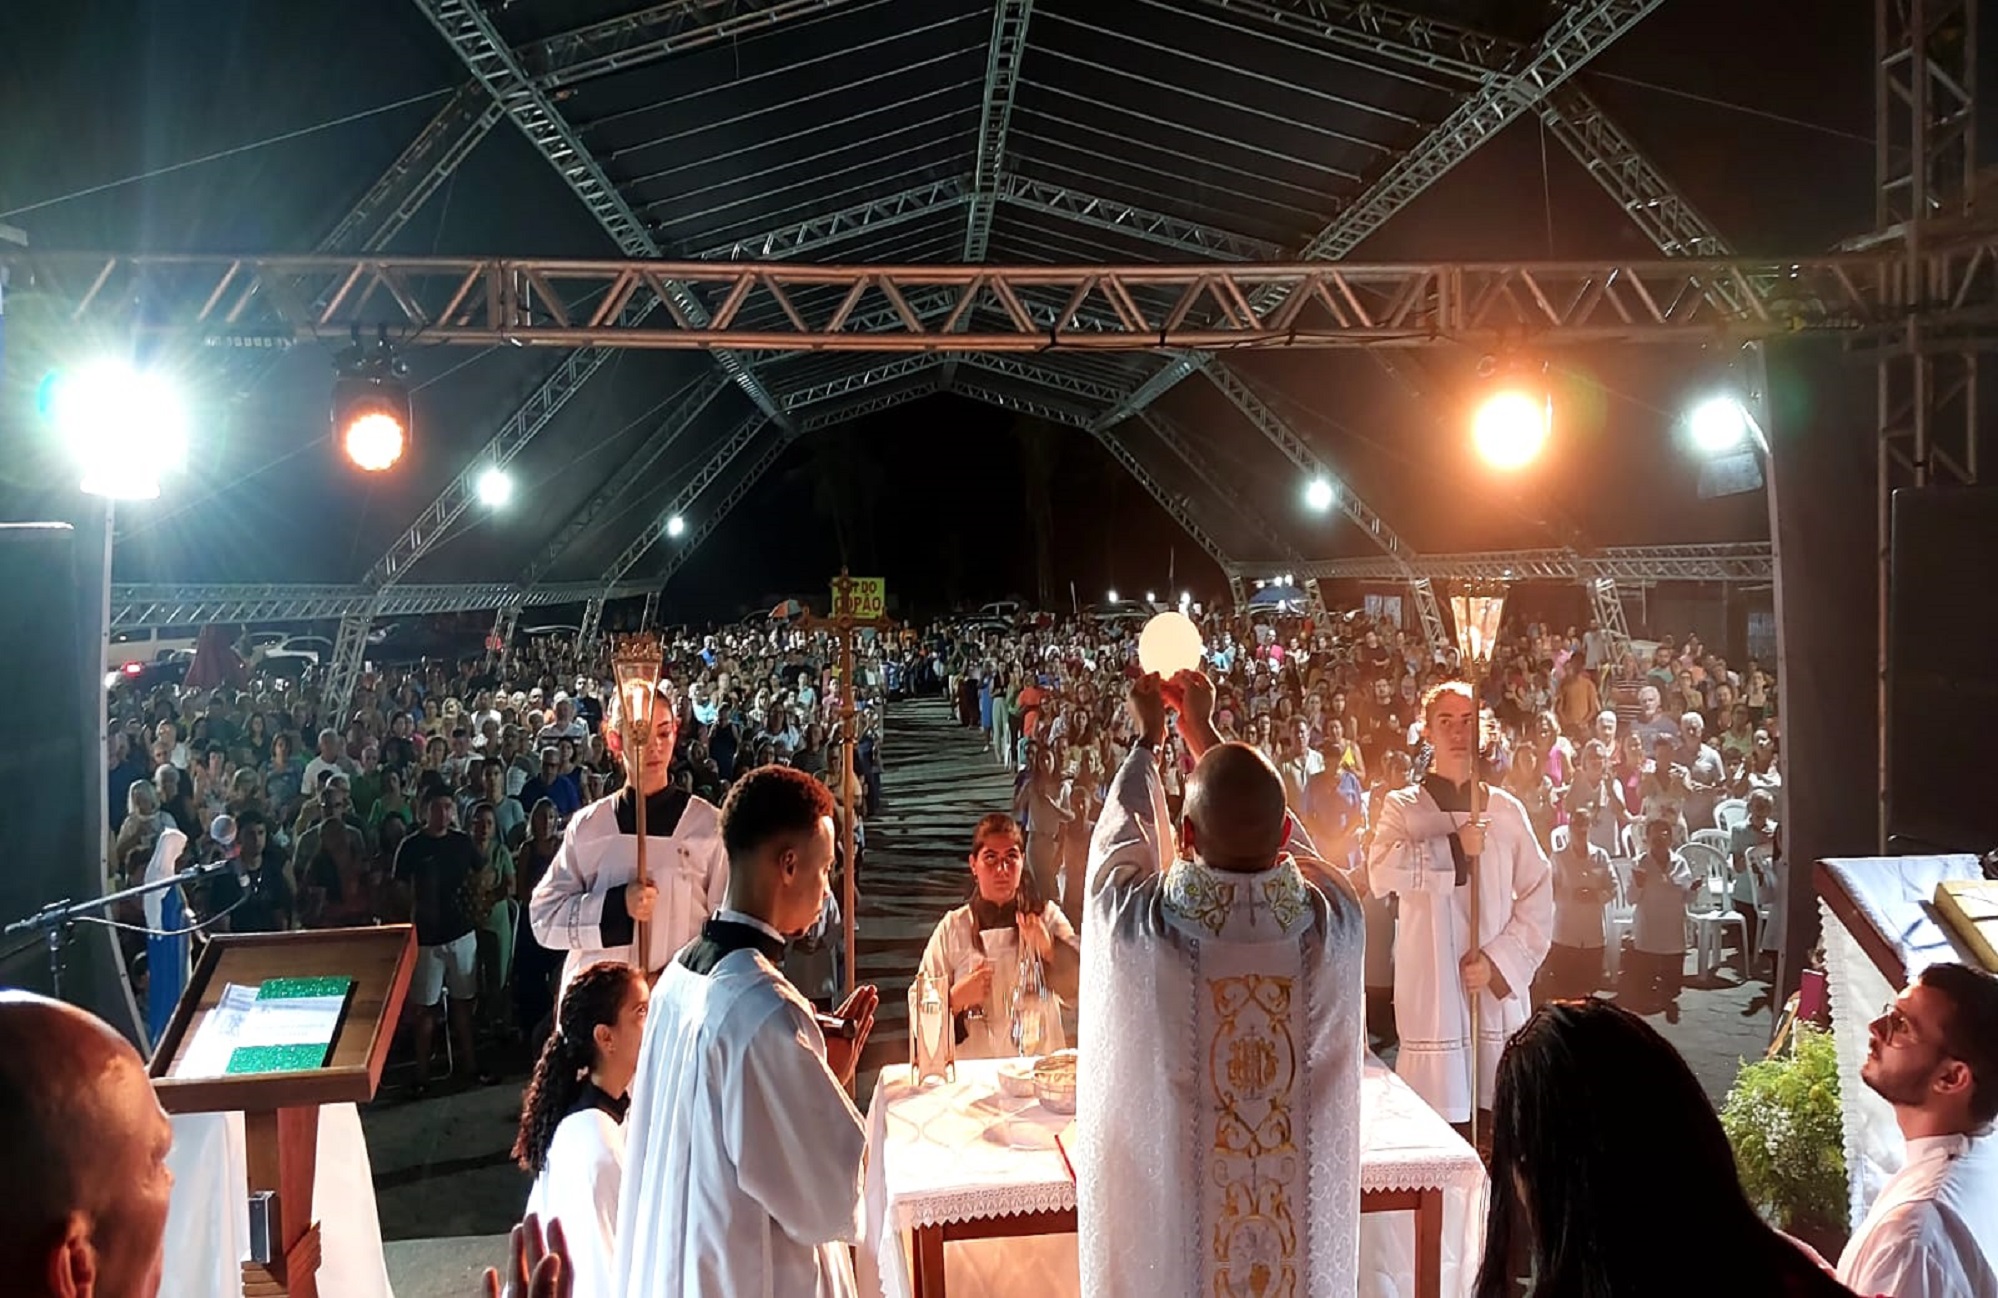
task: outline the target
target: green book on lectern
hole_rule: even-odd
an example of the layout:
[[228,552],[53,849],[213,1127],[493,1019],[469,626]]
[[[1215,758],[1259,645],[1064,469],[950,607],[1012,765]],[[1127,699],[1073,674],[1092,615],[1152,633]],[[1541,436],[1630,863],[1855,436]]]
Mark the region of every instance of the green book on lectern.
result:
[[355,980],[336,976],[275,978],[262,983],[245,1012],[238,1032],[249,1041],[231,1050],[225,1072],[232,1075],[255,1074],[316,1069],[325,1066]]

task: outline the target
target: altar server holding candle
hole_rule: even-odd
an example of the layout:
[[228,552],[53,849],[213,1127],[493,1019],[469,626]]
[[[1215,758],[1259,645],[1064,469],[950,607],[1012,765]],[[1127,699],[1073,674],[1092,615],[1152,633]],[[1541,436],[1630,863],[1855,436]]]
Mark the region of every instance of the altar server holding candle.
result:
[[[1085,906],[1076,1164],[1081,1292],[1095,1297],[1267,1292],[1346,1298],[1357,1290],[1364,926],[1358,897],[1311,855],[1311,844],[1286,811],[1282,780],[1265,757],[1245,745],[1219,742],[1212,723],[1213,686],[1197,672],[1183,671],[1168,683],[1151,674],[1132,684],[1129,705],[1141,737],[1115,779],[1091,847]],[[1176,852],[1157,763],[1169,703],[1179,709],[1179,734],[1195,756]]]

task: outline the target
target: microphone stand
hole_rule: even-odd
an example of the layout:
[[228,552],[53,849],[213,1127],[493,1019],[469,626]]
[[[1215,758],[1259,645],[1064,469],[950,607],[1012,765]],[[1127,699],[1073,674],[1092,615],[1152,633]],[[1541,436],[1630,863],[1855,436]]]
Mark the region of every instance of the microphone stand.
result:
[[52,902],[33,914],[12,922],[0,931],[0,937],[11,937],[28,932],[41,931],[50,971],[52,995],[62,999],[64,948],[77,920],[127,900],[139,898],[177,886],[201,880],[234,868],[233,861],[223,860],[192,868],[100,897],[75,901],[64,899]]

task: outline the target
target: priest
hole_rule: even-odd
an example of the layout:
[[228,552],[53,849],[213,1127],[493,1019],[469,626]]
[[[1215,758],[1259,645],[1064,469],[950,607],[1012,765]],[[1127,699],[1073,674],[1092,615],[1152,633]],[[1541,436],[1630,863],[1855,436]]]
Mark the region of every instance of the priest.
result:
[[[1430,688],[1422,703],[1422,718],[1434,757],[1423,781],[1385,796],[1368,854],[1368,883],[1376,897],[1399,897],[1394,970],[1394,1005],[1399,1045],[1396,1072],[1446,1120],[1463,1130],[1470,1124],[1472,1096],[1471,997],[1481,998],[1476,1060],[1478,1108],[1488,1113],[1499,1058],[1507,1040],[1528,1018],[1532,980],[1550,948],[1553,913],[1552,873],[1521,803],[1507,791],[1473,783],[1473,759],[1478,746],[1479,715],[1468,684],[1454,680]],[[1471,934],[1471,888],[1479,895],[1477,934]]]
[[[1356,893],[1311,856],[1311,844],[1286,811],[1283,780],[1264,756],[1244,744],[1219,742],[1212,723],[1213,691],[1204,675],[1184,671],[1167,683],[1149,675],[1132,683],[1128,705],[1140,738],[1115,778],[1092,842],[1087,876],[1080,998],[1076,1171],[1081,1292],[1094,1296],[1256,1292],[1351,1296],[1357,1291],[1364,922]],[[1198,759],[1187,789],[1176,849],[1157,762],[1169,705],[1178,708],[1180,738]]]
[[[719,813],[712,804],[669,781],[678,728],[677,693],[667,681],[658,683],[650,738],[643,750],[643,765],[618,792],[584,807],[570,820],[557,853],[529,899],[529,920],[535,939],[546,949],[568,951],[560,986],[565,989],[580,969],[609,959],[631,963],[654,975],[699,932],[703,920],[723,901],[729,866],[719,830]],[[646,801],[648,883],[636,884],[637,809],[634,786],[642,788]],[[605,735],[613,752],[623,755],[624,737],[620,714],[624,700],[613,700]],[[647,950],[634,952],[636,924],[649,921]]]
[[846,1093],[873,1021],[878,995],[873,987],[859,987],[836,1012],[843,1028],[828,1038],[809,1005],[778,969],[786,936],[804,931],[820,914],[834,857],[833,800],[823,785],[792,767],[764,766],[739,777],[725,801],[720,824],[731,867],[725,905],[664,971],[653,994],[626,1126],[626,1156],[617,1232],[616,1291],[630,1298],[731,1298],[735,1295],[840,1296],[856,1293],[849,1247],[859,1236],[865,1125]]

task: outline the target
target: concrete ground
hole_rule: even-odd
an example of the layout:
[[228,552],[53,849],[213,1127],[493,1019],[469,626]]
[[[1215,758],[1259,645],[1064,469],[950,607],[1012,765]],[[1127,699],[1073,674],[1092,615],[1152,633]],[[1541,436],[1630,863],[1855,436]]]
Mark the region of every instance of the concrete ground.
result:
[[[907,1059],[906,987],[938,916],[965,896],[969,829],[981,813],[1010,807],[1012,780],[976,734],[958,728],[941,701],[919,700],[893,705],[884,743],[885,793],[881,814],[868,823],[869,846],[862,870],[857,947],[860,977],[881,987],[882,1005],[863,1063],[858,1094],[867,1096],[880,1066]],[[363,1112],[392,1280],[399,1298],[449,1298],[476,1293],[478,1269],[504,1256],[504,1238],[524,1204],[529,1180],[507,1158],[529,1062],[523,1050],[493,1056],[506,1080],[492,1088],[440,1087],[422,1101],[407,1100],[408,1065],[392,1069],[380,1099]],[[1733,954],[1714,979],[1688,980],[1677,1025],[1654,1015],[1650,1021],[1680,1049],[1718,1106],[1741,1061],[1760,1057],[1772,1026],[1766,983],[1742,981]]]

